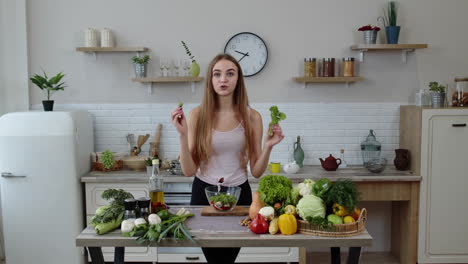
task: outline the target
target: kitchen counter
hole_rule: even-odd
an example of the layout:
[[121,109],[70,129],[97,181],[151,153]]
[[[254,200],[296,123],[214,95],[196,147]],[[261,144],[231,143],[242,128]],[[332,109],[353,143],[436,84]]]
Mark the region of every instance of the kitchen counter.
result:
[[[355,182],[360,193],[360,201],[364,201],[391,202],[392,206],[391,229],[391,254],[397,257],[402,264],[414,264],[417,260],[417,239],[418,229],[419,195],[420,184],[422,177],[409,171],[397,171],[392,164],[388,164],[384,172],[379,174],[370,173],[367,169],[361,166],[353,166],[335,171],[326,171],[319,166],[305,166],[296,174],[281,174],[289,178],[295,183],[301,182],[307,178],[315,180],[326,177],[333,181],[344,178],[348,178]],[[147,182],[146,172],[123,171],[105,173],[101,172],[91,172],[82,177],[81,180],[88,189],[103,190],[112,185],[128,188],[135,185],[144,186]],[[163,172],[166,183],[191,183],[195,177],[187,177],[180,175],[172,175],[167,172]],[[258,178],[249,177],[249,181],[252,186],[252,190],[258,189]],[[313,253],[307,252],[301,248],[300,251],[300,264],[305,263],[303,260],[306,256]]]
[[[196,215],[188,219],[186,224],[190,229],[193,236],[194,242],[187,240],[179,241],[175,241],[171,239],[164,239],[159,243],[153,242],[148,246],[165,247],[292,247],[310,248],[319,247],[328,247],[335,248],[331,253],[335,255],[333,263],[340,263],[340,261],[336,261],[336,253],[339,257],[339,247],[350,247],[350,252],[348,255],[348,263],[357,264],[359,261],[361,247],[372,245],[372,238],[366,230],[358,235],[349,237],[321,237],[303,234],[285,235],[272,235],[266,234],[258,235],[251,232],[245,227],[239,224],[240,220],[245,216],[201,216],[200,213],[202,206],[188,206],[186,208]],[[116,230],[110,233],[103,235],[96,235],[94,228],[88,226],[76,239],[76,246],[81,247],[87,247],[91,253],[92,263],[100,264],[104,264],[101,248],[105,246],[116,247],[115,263],[124,263],[124,247],[146,247],[147,245],[138,244],[134,237],[122,237],[120,230]],[[307,263],[306,258],[302,262]]]
[[[328,178],[333,181],[344,178],[348,178],[355,182],[387,182],[391,181],[398,182],[417,182],[421,181],[421,176],[415,175],[409,171],[399,171],[389,165],[384,172],[379,174],[370,172],[365,168],[361,166],[353,166],[335,171],[326,171],[319,166],[304,166],[297,174],[281,174],[291,179],[293,183],[297,183],[301,182],[305,179],[310,179],[317,180],[324,177]],[[108,172],[104,172],[94,171],[82,177],[80,181],[90,183],[94,182],[105,183],[146,183],[148,180],[146,172],[123,170],[124,171]],[[164,176],[165,182],[169,183],[188,182],[192,182],[195,177],[188,177],[181,175],[173,175],[167,172],[161,172]],[[259,179],[249,176],[249,183],[258,183]],[[272,174],[270,173],[265,173],[264,175]]]

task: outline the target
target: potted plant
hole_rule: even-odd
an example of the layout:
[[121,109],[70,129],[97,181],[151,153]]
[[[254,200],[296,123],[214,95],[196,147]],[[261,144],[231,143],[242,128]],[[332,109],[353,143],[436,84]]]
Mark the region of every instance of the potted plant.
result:
[[362,31],[364,34],[364,44],[376,44],[377,34],[379,30],[380,32],[380,27],[374,26],[370,24],[368,25],[366,25],[359,28],[358,31]]
[[43,91],[46,92],[47,96],[47,100],[42,100],[44,111],[53,111],[53,109],[54,101],[49,99],[54,92],[61,90],[63,91],[65,87],[65,83],[61,81],[64,76],[65,75],[61,72],[60,72],[56,75],[50,78],[49,78],[45,72],[44,71],[44,76],[43,76],[36,74],[31,77],[30,78],[31,81]]
[[431,101],[432,107],[436,108],[444,106],[446,93],[445,94],[446,87],[442,85],[439,85],[438,82],[430,82],[429,85],[431,93]]
[[150,59],[149,55],[146,55],[142,57],[137,56],[133,56],[132,59],[134,66],[135,74],[136,78],[142,78],[146,77],[147,73],[147,65],[150,60]]
[[386,11],[384,8],[384,15],[385,16],[377,18],[383,20],[383,25],[384,23],[386,33],[387,41],[388,44],[397,44],[399,38],[400,26],[397,26],[397,9],[396,2],[394,1],[389,1],[387,7]]
[[190,72],[193,77],[198,77],[200,72],[200,67],[194,58],[194,57],[188,47],[184,41],[181,41],[181,42],[189,57],[192,62],[191,66],[190,67]]

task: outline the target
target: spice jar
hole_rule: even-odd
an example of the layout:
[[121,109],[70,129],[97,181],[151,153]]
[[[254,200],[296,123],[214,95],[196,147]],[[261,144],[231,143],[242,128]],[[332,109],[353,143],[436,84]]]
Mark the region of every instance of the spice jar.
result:
[[306,60],[308,59],[304,58],[304,75],[305,77],[309,77],[310,75],[309,76],[310,70],[310,65],[309,61]]
[[308,58],[310,59],[304,58],[304,76],[307,77],[316,77],[316,58]]
[[333,58],[324,58],[322,64],[322,76],[325,77],[334,77],[335,65],[335,59]]
[[148,197],[142,197],[137,199],[138,203],[139,213],[138,217],[144,218],[146,221],[150,213],[150,205],[151,199]]
[[137,200],[135,199],[130,198],[124,200],[124,205],[125,211],[124,216],[124,220],[131,219],[136,219],[137,215],[136,212]]
[[354,75],[354,58],[352,57],[345,57],[347,58],[343,58],[343,63],[342,61],[343,69],[343,76],[346,77],[353,77]]

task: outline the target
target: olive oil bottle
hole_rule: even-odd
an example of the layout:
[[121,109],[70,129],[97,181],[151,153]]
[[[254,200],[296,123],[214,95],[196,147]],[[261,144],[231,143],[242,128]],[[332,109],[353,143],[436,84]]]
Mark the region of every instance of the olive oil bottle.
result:
[[166,207],[164,203],[164,186],[163,177],[160,173],[159,168],[159,160],[155,158],[152,162],[152,173],[149,180],[149,190],[151,202],[151,212],[157,212],[160,208],[164,208]]

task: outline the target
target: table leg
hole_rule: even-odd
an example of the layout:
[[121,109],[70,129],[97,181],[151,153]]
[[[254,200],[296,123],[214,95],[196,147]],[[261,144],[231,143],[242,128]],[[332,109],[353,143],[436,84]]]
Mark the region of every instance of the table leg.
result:
[[91,263],[94,264],[105,264],[104,259],[102,252],[101,247],[88,247],[88,249],[91,259]]
[[361,247],[351,247],[349,248],[347,264],[359,264],[360,255],[361,251]]
[[124,259],[125,247],[115,247],[114,256],[114,264],[124,264]]
[[332,247],[330,248],[331,252],[331,264],[340,264],[341,259],[340,248],[341,247]]

